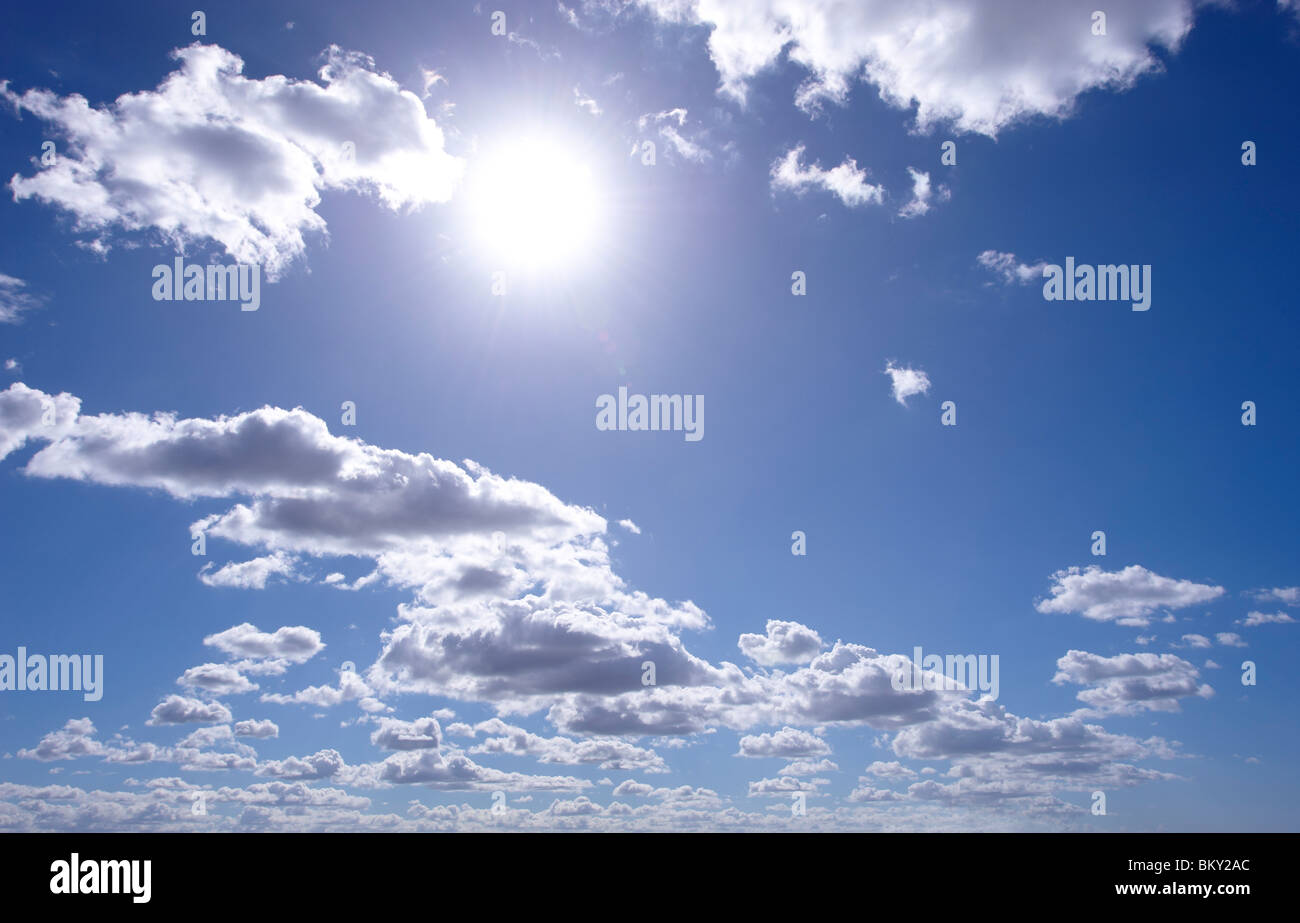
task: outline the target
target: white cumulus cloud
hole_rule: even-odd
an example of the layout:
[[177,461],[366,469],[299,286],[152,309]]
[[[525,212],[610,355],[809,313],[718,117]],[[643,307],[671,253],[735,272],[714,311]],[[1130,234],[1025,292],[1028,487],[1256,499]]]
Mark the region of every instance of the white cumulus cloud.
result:
[[15,109],[37,115],[62,142],[57,160],[30,176],[15,175],[8,184],[16,200],[36,199],[70,212],[76,231],[90,235],[93,249],[107,250],[113,231],[150,231],[178,246],[214,239],[237,262],[261,264],[271,280],[305,250],[305,233],[325,233],[326,223],[316,210],[324,190],[348,190],[372,194],[391,210],[448,201],[462,172],[462,162],[445,151],[442,132],[416,95],[403,89],[366,56],[330,47],[317,82],[274,75],[259,79],[243,76],[244,60],[219,46],[195,44],[172,52],[179,65],[157,88],[123,95],[109,105],[94,107],[83,97],[34,88],[18,94],[0,81],[0,96]]
[[1154,48],[1176,50],[1194,22],[1193,0],[1132,0],[1110,11],[1106,36],[1092,35],[1091,8],[1066,0],[1009,0],[993,5],[971,0],[933,0],[917,4],[875,0],[641,0],[641,4],[665,20],[708,28],[708,50],[721,79],[720,92],[744,103],[751,79],[786,59],[807,74],[794,99],[801,108],[814,113],[824,102],[844,103],[858,80],[869,84],[889,104],[904,109],[914,106],[917,128],[927,130],[938,123],[952,123],[958,130],[994,136],[1003,128],[1032,116],[1067,117],[1081,93],[1098,88],[1121,90],[1131,87],[1138,78],[1161,68]]

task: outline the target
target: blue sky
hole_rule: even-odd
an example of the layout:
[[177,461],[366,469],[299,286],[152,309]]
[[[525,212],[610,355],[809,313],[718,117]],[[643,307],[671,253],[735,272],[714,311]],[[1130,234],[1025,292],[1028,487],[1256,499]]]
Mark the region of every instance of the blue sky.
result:
[[[415,829],[1296,830],[1292,680],[1300,618],[1293,257],[1300,194],[1285,165],[1300,136],[1292,96],[1300,21],[1287,5],[1130,2],[1095,33],[1091,3],[751,4],[540,4],[495,9],[266,3],[255,11],[206,8],[206,35],[194,36],[188,11],[162,4],[16,9],[1,42],[6,193],[0,208],[0,499],[5,654],[102,654],[103,698],[72,691],[0,691],[0,826],[9,829]],[[153,269],[180,254],[187,263],[258,267],[262,302],[153,300]],[[1150,265],[1151,304],[1043,299],[1043,265]],[[597,428],[597,398],[628,392],[703,398],[703,436]],[[916,646],[928,654],[998,656],[999,689],[894,689]]]

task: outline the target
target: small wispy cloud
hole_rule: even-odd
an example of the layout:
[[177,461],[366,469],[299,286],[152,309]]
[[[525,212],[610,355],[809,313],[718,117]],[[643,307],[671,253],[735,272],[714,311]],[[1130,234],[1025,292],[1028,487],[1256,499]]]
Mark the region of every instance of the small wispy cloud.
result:
[[686,108],[679,107],[642,115],[638,120],[638,129],[643,133],[649,130],[657,130],[658,135],[668,142],[670,149],[683,159],[691,162],[702,163],[712,159],[713,154],[704,140],[704,132],[697,128],[690,131],[686,130],[688,112]]
[[[0,272],[0,323],[21,323],[23,313],[40,306],[41,300],[27,291],[27,282]],[[6,364],[6,369],[11,367]]]
[[898,403],[905,406],[908,398],[915,395],[928,393],[931,383],[925,371],[918,369],[896,365],[891,359],[883,373],[890,376],[893,396]]
[[583,93],[579,87],[575,86],[573,89],[575,105],[582,109],[592,116],[599,116],[604,112],[595,99]]
[[982,251],[977,258],[979,264],[996,273],[1005,284],[1026,284],[1037,278],[1041,278],[1043,269],[1046,265],[1046,261],[1039,261],[1033,264],[1026,264],[1017,260],[1014,253],[991,250]]
[[789,191],[801,196],[808,188],[820,188],[837,196],[845,206],[854,207],[870,204],[880,204],[883,200],[883,188],[867,182],[867,170],[859,167],[853,158],[846,156],[841,164],[828,170],[823,168],[815,162],[809,165],[801,164],[806,147],[801,144],[788,151],[784,156],[773,163],[770,174],[772,189]]
[[1284,624],[1293,623],[1297,620],[1287,613],[1279,612],[1270,614],[1257,611],[1250,611],[1244,620],[1238,620],[1237,624],[1247,627],[1253,627],[1266,624]]
[[909,166],[908,170],[913,182],[912,198],[899,210],[899,216],[906,218],[920,217],[926,214],[931,209],[932,200],[947,201],[951,196],[950,190],[945,186],[941,185],[936,188],[932,186],[929,173],[921,171]]

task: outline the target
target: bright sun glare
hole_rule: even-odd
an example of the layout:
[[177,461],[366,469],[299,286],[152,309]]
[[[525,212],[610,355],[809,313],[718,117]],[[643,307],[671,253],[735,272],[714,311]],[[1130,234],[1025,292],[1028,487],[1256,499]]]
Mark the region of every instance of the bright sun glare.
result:
[[516,141],[503,150],[488,153],[475,171],[470,205],[476,233],[485,252],[512,265],[535,267],[561,267],[575,264],[596,244],[602,216],[602,198],[593,172],[574,153],[551,141]]

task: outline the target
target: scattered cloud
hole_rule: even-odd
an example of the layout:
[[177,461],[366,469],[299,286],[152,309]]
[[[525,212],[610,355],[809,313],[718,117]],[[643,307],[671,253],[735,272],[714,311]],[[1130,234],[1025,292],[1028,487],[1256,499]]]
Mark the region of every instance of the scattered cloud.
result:
[[831,751],[825,741],[811,733],[787,726],[776,732],[747,736],[741,738],[737,755],[752,758],[763,758],[778,757],[788,759],[807,758],[828,755]]
[[906,406],[907,398],[919,394],[928,394],[931,385],[928,375],[922,370],[896,365],[892,359],[887,364],[884,374],[890,375],[893,398],[900,404]]
[[941,185],[936,188],[932,188],[929,172],[923,172],[909,166],[908,171],[911,177],[913,186],[911,199],[901,208],[898,214],[902,217],[909,218],[922,216],[930,212],[932,200],[945,201],[949,199],[951,194],[946,186]]
[[1072,649],[1057,661],[1058,671],[1052,681],[1057,684],[1070,683],[1088,686],[1076,696],[1100,714],[1131,714],[1140,710],[1179,711],[1178,699],[1192,696],[1207,698],[1213,695],[1213,688],[1198,682],[1199,672],[1192,664],[1173,654],[1136,653],[1107,657]]
[[668,142],[668,149],[684,160],[695,163],[703,163],[712,159],[713,154],[706,144],[704,130],[698,127],[686,130],[688,110],[680,108],[645,114],[638,119],[638,130],[643,133],[648,131],[657,133],[659,137]]
[[[0,323],[15,324],[21,322],[23,315],[39,306],[42,301],[27,290],[27,283],[23,280],[0,272]],[[12,370],[17,367],[16,360],[11,359],[6,363],[6,369]],[[0,92],[3,92],[4,83],[0,83]],[[9,366],[8,362],[15,362],[14,366]]]
[[1046,265],[1045,261],[1040,261],[1031,265],[1018,262],[1014,254],[985,249],[977,258],[979,264],[994,272],[1007,284],[1027,284],[1033,280],[1042,278],[1043,269]]
[[1300,587],[1283,587],[1255,591],[1253,595],[1261,602],[1281,602],[1289,606],[1295,606],[1300,605]]
[[595,99],[583,93],[577,85],[573,89],[575,105],[582,109],[592,116],[598,116],[602,115],[603,111]]
[[806,146],[800,144],[790,149],[784,156],[773,162],[770,173],[772,190],[790,191],[800,196],[810,188],[819,188],[835,195],[845,206],[854,207],[870,204],[881,204],[883,200],[883,188],[867,182],[867,170],[858,167],[853,158],[847,156],[841,164],[828,170],[815,163],[805,166],[801,163]]
[[292,578],[295,574],[296,559],[281,552],[242,562],[230,562],[212,572],[212,564],[205,565],[199,575],[200,580],[208,586],[217,587],[249,589],[265,589],[268,579],[275,577]]
[[243,623],[224,631],[204,637],[204,644],[215,647],[233,657],[268,658],[281,659],[294,663],[303,663],[325,647],[319,632],[304,626],[282,627],[271,633],[263,632],[250,623]]
[[247,693],[259,689],[258,685],[245,678],[232,664],[205,664],[188,669],[177,681],[179,685],[216,696]]
[[1295,623],[1296,619],[1286,613],[1280,612],[1270,614],[1257,611],[1250,611],[1244,620],[1238,620],[1237,624],[1247,627],[1253,627],[1266,624],[1286,624]]
[[260,264],[272,281],[306,250],[305,234],[325,234],[326,223],[316,210],[326,189],[368,193],[392,210],[448,201],[463,169],[462,162],[445,151],[442,133],[415,94],[405,91],[366,56],[330,46],[317,82],[274,76],[258,79],[243,76],[244,60],[219,46],[195,44],[172,52],[179,65],[156,89],[125,94],[108,106],[94,107],[80,95],[63,96],[38,88],[17,93],[0,81],[0,96],[16,110],[33,113],[63,139],[57,161],[30,176],[15,175],[8,184],[17,202],[33,198],[71,213],[76,231],[90,235],[90,247],[105,253],[115,232],[149,232],[181,249],[211,239],[238,262]]
[[1095,564],[1086,568],[1072,567],[1058,571],[1052,577],[1051,597],[1039,601],[1035,608],[1042,613],[1076,613],[1095,621],[1113,621],[1121,625],[1146,627],[1157,610],[1179,609],[1212,601],[1224,595],[1224,587],[1162,577],[1139,565],[1131,565],[1115,572],[1104,571]]
[[253,720],[243,720],[235,722],[233,728],[234,735],[238,737],[248,737],[260,739],[275,738],[279,736],[279,726],[269,719],[255,719]]
[[990,9],[974,0],[942,0],[915,6],[875,0],[815,0],[794,4],[779,0],[643,0],[641,4],[663,20],[707,29],[709,54],[720,75],[720,93],[744,105],[751,79],[787,60],[808,74],[794,95],[797,106],[814,115],[824,104],[845,104],[856,81],[868,82],[888,104],[905,110],[915,106],[915,124],[921,132],[947,122],[960,131],[995,136],[1006,127],[1035,116],[1062,118],[1071,114],[1080,95],[1095,89],[1122,91],[1161,67],[1155,48],[1176,51],[1194,22],[1194,7],[1190,0],[1136,0],[1110,19],[1104,40],[1091,36],[1089,12],[1066,4],[1014,0]]
[[153,710],[150,718],[146,723],[150,725],[160,725],[194,723],[223,724],[232,722],[232,716],[228,708],[218,702],[206,702],[193,698],[176,695],[170,695],[157,705]]

